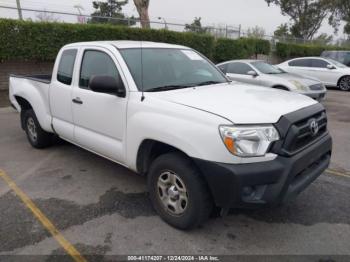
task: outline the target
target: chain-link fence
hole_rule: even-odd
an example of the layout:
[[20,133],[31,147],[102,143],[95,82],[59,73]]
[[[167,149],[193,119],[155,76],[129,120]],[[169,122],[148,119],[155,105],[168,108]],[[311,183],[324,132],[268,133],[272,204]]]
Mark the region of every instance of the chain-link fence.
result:
[[[119,24],[131,27],[140,28],[141,24],[139,19],[131,17],[124,18],[96,16],[87,15],[80,12],[78,13],[49,10],[43,10],[24,8],[19,9],[14,6],[8,6],[0,5],[0,9],[6,10],[6,14],[1,16],[6,18],[21,17],[26,20],[52,22],[75,23],[79,23],[83,24],[88,23],[102,23]],[[207,33],[212,35],[217,38],[226,37],[224,38],[236,39],[242,37],[248,37],[255,36],[242,29],[241,25],[236,26],[232,25],[206,25],[199,27],[191,23],[187,24],[169,22],[164,19],[166,18],[159,17],[157,21],[151,20],[149,26],[153,29],[163,29],[181,32],[190,31],[200,33]],[[284,37],[277,37],[270,35],[259,35],[254,37],[256,37],[268,40],[272,43],[273,48],[277,42],[304,44],[311,44],[324,45],[329,44],[329,42],[318,40],[308,40],[300,38]],[[339,40],[333,44],[344,45],[350,45],[350,41],[343,39],[345,40]]]

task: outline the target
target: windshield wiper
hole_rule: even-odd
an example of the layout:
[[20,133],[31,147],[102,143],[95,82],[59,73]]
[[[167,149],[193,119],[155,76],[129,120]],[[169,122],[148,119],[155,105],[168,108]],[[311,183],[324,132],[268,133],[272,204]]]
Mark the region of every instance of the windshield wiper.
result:
[[167,86],[162,86],[151,88],[147,90],[144,91],[149,92],[151,92],[166,91],[180,89],[192,87],[194,86],[184,85],[165,85]]
[[179,89],[190,88],[198,86],[210,85],[215,84],[219,84],[224,82],[214,81],[204,81],[206,82],[201,82],[196,84],[182,85],[168,85],[151,88],[147,90],[144,91],[149,92],[153,92],[166,91]]
[[202,82],[195,85],[195,86],[199,86],[210,85],[223,83],[225,82],[215,81],[204,81],[206,82]]

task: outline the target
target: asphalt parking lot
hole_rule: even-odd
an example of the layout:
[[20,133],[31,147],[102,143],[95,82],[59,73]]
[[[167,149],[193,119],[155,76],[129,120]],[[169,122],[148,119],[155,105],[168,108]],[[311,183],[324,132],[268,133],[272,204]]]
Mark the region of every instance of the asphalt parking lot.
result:
[[[226,218],[212,218],[203,227],[187,232],[177,230],[167,225],[155,214],[147,197],[145,178],[139,176],[118,165],[68,143],[60,143],[48,149],[36,150],[30,147],[20,126],[19,115],[8,107],[0,109],[0,167],[7,175],[51,222],[60,233],[83,255],[99,255],[98,259],[104,260],[108,255],[149,254],[175,254],[256,255],[350,255],[350,93],[331,90],[325,103],[329,117],[329,125],[334,141],[334,148],[330,170],[324,174],[293,202],[281,207],[254,211],[234,210]],[[18,194],[9,187],[5,180],[0,178],[0,255],[42,255],[42,260],[53,260],[57,255],[65,253],[62,247],[28,208],[28,203],[22,201]]]

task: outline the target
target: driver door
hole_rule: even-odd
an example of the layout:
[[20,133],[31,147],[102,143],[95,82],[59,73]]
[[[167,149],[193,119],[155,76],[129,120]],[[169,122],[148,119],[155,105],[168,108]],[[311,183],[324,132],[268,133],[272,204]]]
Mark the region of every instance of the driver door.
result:
[[117,96],[113,94],[101,93],[93,92],[89,87],[89,82],[92,76],[99,75],[111,76],[117,78],[121,78],[124,84],[127,89],[126,83],[120,73],[120,67],[112,52],[103,48],[89,48],[80,49],[81,58],[79,74],[76,80],[72,95],[72,106],[74,125],[74,141],[82,147],[92,151],[117,162],[121,163],[125,163],[125,154],[124,149],[126,125],[126,118],[128,94],[123,98]]

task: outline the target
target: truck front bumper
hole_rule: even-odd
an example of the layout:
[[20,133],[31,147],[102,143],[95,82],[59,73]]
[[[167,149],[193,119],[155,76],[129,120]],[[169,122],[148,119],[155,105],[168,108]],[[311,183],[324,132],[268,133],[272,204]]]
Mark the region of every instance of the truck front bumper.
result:
[[246,164],[228,164],[205,161],[198,159],[193,159],[205,177],[215,202],[218,207],[227,208],[256,208],[260,206],[271,206],[279,204],[292,199],[307,187],[326,170],[330,163],[332,146],[332,140],[329,134],[327,134],[303,151],[291,157],[285,157],[279,156],[272,161]]

